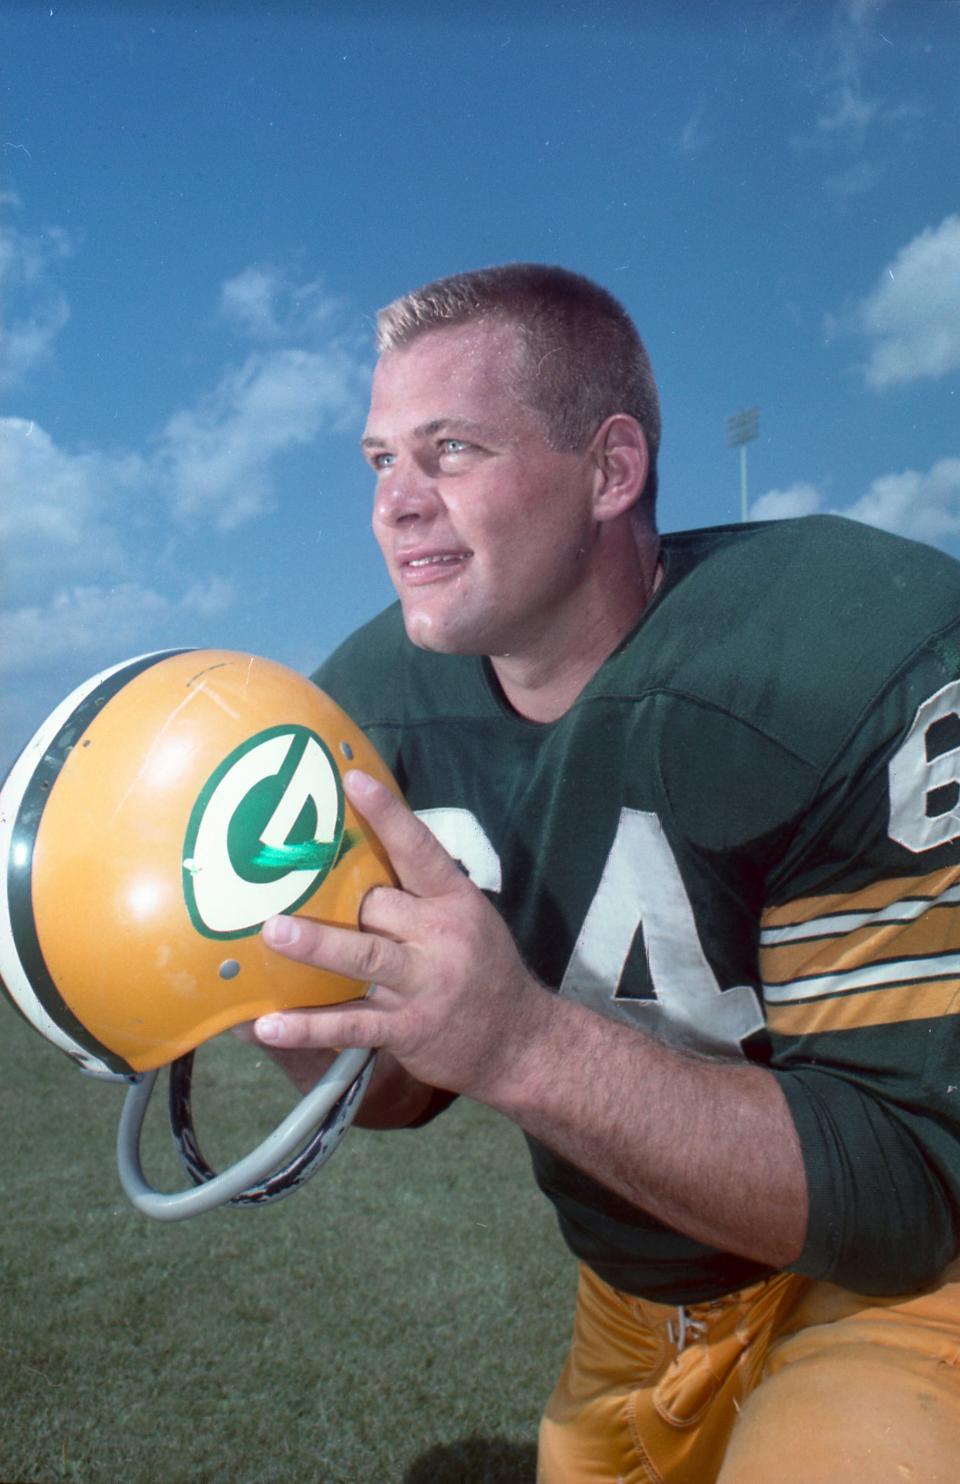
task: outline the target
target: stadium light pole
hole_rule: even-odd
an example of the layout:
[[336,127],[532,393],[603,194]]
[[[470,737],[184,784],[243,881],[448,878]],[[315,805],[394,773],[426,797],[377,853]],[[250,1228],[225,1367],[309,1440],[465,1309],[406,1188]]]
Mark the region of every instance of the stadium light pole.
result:
[[726,425],[728,446],[740,448],[741,523],[747,520],[747,466],[746,443],[758,437],[759,427],[759,410],[754,406],[728,418]]

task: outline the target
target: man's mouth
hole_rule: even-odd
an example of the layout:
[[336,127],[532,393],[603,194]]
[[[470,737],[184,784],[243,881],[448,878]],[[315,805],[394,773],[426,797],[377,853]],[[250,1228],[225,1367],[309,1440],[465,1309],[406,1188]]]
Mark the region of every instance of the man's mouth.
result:
[[408,584],[416,585],[448,577],[461,570],[473,554],[468,549],[454,552],[425,553],[409,556],[401,556],[398,561],[401,580]]

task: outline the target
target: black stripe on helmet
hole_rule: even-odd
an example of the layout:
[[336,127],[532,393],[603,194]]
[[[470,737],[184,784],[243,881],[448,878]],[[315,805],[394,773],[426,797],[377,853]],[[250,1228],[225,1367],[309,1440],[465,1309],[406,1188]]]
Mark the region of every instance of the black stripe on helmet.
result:
[[[35,841],[46,801],[71,751],[107,702],[140,674],[161,661],[189,651],[185,648],[160,651],[139,658],[109,674],[77,704],[40,757],[24,790],[13,828],[7,866],[7,891],[13,940],[20,962],[36,998],[55,1025],[114,1072],[126,1076],[135,1075],[125,1059],[101,1043],[84,1026],[62,998],[44,958],[37,931],[32,894],[32,869]],[[0,979],[0,987],[15,1006],[16,999]]]

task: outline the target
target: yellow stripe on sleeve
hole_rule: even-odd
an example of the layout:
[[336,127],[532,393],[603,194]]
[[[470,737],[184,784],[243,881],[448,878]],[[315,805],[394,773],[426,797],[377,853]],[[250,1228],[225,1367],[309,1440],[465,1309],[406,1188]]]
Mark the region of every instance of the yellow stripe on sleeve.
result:
[[[960,984],[956,978],[919,982],[786,1004],[772,1004],[767,1006],[767,1024],[771,1032],[787,1036],[846,1030],[960,1014]],[[960,1067],[956,1081],[960,1084]]]
[[932,905],[915,920],[904,923],[885,923],[860,928],[847,932],[760,948],[760,975],[765,985],[783,985],[791,981],[833,974],[853,974],[874,964],[899,960],[922,959],[960,952],[960,907]]
[[960,979],[960,872],[959,865],[920,877],[882,881],[846,897],[830,896],[801,899],[765,913],[760,926],[759,965],[769,1028],[774,1031],[828,1029],[895,1022],[943,1014],[945,998],[955,996]]
[[844,913],[875,912],[900,901],[916,898],[937,899],[951,887],[960,883],[960,865],[945,868],[925,876],[884,879],[852,893],[801,898],[764,910],[761,921],[762,929],[778,928]]

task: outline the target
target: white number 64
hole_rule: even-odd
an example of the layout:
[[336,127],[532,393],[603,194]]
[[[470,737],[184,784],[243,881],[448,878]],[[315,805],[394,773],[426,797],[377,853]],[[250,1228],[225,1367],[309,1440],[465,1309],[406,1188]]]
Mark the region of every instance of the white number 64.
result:
[[[764,1025],[755,990],[745,984],[722,991],[701,946],[692,909],[676,862],[656,814],[624,808],[593,900],[585,918],[559,990],[606,1015],[623,1019],[675,1044],[718,1054],[739,1054],[741,1041]],[[433,808],[419,813],[450,854],[460,861],[477,886],[498,892],[502,881],[499,857],[475,816],[465,809]],[[618,998],[616,993],[635,936],[641,925],[655,999]]]

